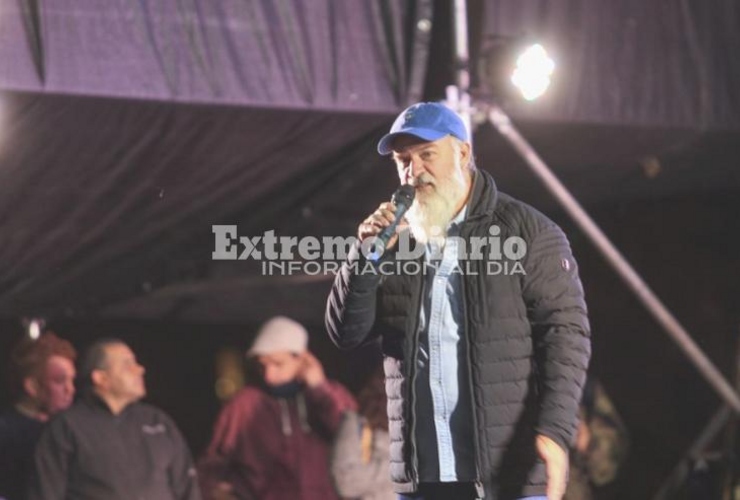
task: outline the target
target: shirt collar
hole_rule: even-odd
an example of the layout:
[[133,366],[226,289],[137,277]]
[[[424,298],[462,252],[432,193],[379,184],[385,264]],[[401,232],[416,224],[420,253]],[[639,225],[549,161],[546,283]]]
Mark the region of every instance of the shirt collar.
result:
[[448,229],[453,226],[455,226],[459,225],[464,221],[467,211],[467,204],[462,207],[462,208],[458,213],[456,217],[451,221],[448,227]]

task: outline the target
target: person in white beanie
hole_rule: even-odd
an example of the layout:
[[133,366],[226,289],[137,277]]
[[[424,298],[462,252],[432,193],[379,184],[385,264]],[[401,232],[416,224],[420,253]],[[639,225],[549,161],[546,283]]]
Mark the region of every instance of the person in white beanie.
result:
[[216,500],[228,499],[293,500],[337,500],[338,496],[333,488],[328,469],[329,447],[345,412],[357,408],[352,396],[341,384],[327,379],[320,362],[307,348],[308,336],[304,326],[286,317],[276,317],[264,323],[247,354],[248,360],[256,365],[260,375],[258,384],[245,386],[224,406],[216,422],[211,442],[200,464],[201,485],[206,498]]

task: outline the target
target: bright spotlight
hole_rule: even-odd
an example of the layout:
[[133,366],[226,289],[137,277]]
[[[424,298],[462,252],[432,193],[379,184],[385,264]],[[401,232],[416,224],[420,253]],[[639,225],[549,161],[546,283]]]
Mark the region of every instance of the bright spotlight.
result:
[[555,65],[553,60],[549,57],[543,46],[539,44],[535,44],[526,49],[517,59],[516,63],[516,67],[511,77],[511,81],[520,91],[522,95],[526,100],[531,101],[536,99],[545,93],[551,82],[550,78],[554,70]]

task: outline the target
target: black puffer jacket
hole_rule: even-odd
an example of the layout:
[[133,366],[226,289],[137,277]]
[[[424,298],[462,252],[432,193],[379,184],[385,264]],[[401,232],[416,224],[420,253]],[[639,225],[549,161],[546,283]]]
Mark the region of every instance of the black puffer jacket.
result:
[[[525,273],[494,274],[496,269],[488,264],[488,248],[483,251],[487,259],[467,262],[462,279],[465,326],[462,337],[468,344],[470,380],[475,408],[473,412],[479,489],[486,499],[503,500],[545,494],[547,473],[535,450],[535,434],[545,434],[567,450],[576,432],[578,406],[590,353],[589,326],[583,292],[568,241],[559,227],[531,207],[497,191],[491,175],[479,170],[475,175],[469,210],[461,229],[461,237],[490,236],[489,229],[493,224],[501,228],[500,243],[513,236],[521,237],[528,246],[521,263]],[[391,445],[391,474],[398,492],[409,493],[417,489],[418,473],[413,427],[415,414],[413,385],[418,347],[418,324],[423,285],[422,275],[387,275],[355,272],[366,264],[356,246],[336,277],[327,305],[326,324],[331,338],[340,348],[353,348],[381,336],[385,360]],[[503,260],[503,267],[512,270],[514,262]],[[393,254],[384,256],[385,260],[398,258]]]

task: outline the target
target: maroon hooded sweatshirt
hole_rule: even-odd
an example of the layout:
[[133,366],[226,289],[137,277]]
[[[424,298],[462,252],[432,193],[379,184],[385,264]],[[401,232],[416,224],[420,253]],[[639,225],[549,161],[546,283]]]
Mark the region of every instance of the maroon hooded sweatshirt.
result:
[[339,500],[331,481],[328,468],[328,456],[330,444],[339,426],[345,411],[356,408],[356,404],[351,394],[337,382],[327,381],[313,389],[305,388],[291,397],[276,397],[257,387],[249,386],[237,393],[222,410],[215,424],[212,440],[200,464],[200,480],[205,498],[210,500],[213,489],[220,482],[232,484],[234,496],[240,500]]

